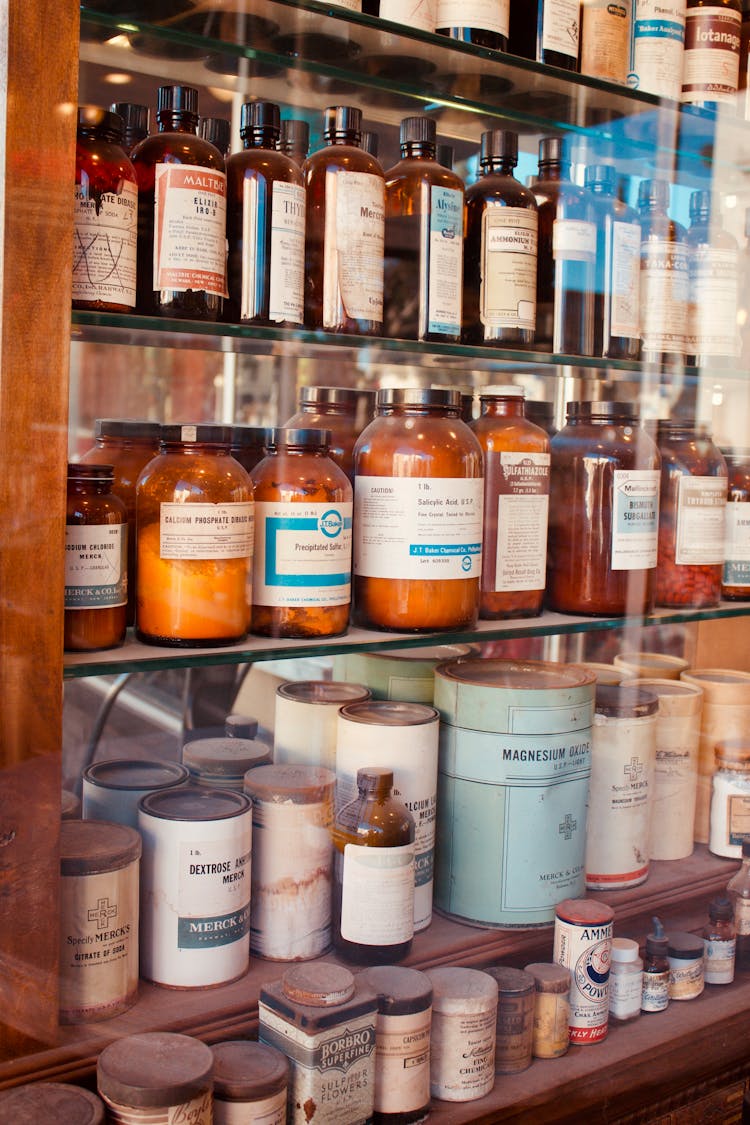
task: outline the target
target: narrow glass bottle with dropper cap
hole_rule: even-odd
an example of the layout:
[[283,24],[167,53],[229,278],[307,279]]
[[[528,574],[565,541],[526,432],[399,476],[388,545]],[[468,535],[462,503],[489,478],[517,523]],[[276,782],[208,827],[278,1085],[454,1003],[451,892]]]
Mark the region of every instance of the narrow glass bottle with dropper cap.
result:
[[670,969],[668,957],[669,939],[659,918],[653,917],[654,930],[646,939],[642,981],[641,1012],[648,1013],[663,1011],[669,1005],[669,983]]
[[750,837],[746,837],[742,843],[742,862],[740,867],[727,884],[727,891],[733,903],[733,915],[736,933],[735,963],[737,968],[744,970],[750,968]]

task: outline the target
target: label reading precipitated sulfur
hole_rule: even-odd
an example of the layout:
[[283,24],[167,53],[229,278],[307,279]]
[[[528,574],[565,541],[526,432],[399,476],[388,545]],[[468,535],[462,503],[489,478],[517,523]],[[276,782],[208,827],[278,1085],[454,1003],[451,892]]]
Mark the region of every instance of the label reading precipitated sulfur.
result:
[[724,563],[724,533],[727,484],[727,477],[703,477],[682,475],[679,481],[675,554],[676,565],[716,565]]
[[651,569],[656,566],[657,561],[660,470],[615,470],[613,484],[612,550],[611,570]]
[[533,331],[535,326],[538,219],[536,210],[488,205],[483,213],[481,240],[480,317],[482,324],[489,326],[519,328]]
[[253,551],[254,527],[253,502],[234,502],[219,504],[163,502],[160,506],[160,558],[174,560],[195,560],[249,558]]
[[226,258],[226,177],[225,172],[198,166],[168,163],[155,165],[155,205],[153,277],[153,290],[198,290],[222,297],[226,296],[225,264]]
[[[341,934],[344,939],[360,944],[389,946],[406,942],[412,938],[414,931],[414,843],[391,847],[369,847],[351,844],[345,844],[343,860],[341,918]],[[337,852],[336,863],[342,866],[342,857]]]
[[238,853],[236,840],[203,841],[199,843],[181,842],[179,852],[178,891],[178,948],[195,950],[227,945],[246,938],[249,932],[250,894],[251,890],[250,869],[250,828],[248,820],[247,843],[248,850]]
[[[498,591],[544,590],[549,496],[550,454],[503,451],[499,453],[485,453],[487,474],[498,481],[497,540],[494,589]],[[500,472],[492,472],[492,461],[499,461]]]
[[431,190],[429,270],[428,293],[428,332],[446,335],[460,335],[462,308],[463,220],[463,191],[433,186]]
[[79,184],[75,189],[73,280],[72,300],[97,301],[134,307],[136,290],[137,194],[137,185],[122,180],[119,190],[95,198]]
[[323,321],[324,327],[337,327],[344,317],[381,322],[383,313],[385,190],[384,181],[375,174],[347,171],[334,172],[328,169],[325,185],[326,198]]
[[354,550],[354,571],[357,575],[402,579],[456,579],[479,578],[481,568],[483,480],[479,479],[439,478],[426,479],[360,476],[355,479],[355,499],[357,511]]
[[578,0],[555,0],[555,3],[544,3],[544,20],[542,30],[542,50],[562,53],[577,60],[578,56],[580,29],[580,5]]
[[67,525],[65,535],[65,586],[64,603],[65,609],[105,608],[125,605],[127,601],[127,524],[112,525]]
[[351,591],[352,503],[290,503],[258,502],[256,506],[257,526],[257,540],[254,558],[254,602],[259,605],[280,606],[333,606],[348,603]]

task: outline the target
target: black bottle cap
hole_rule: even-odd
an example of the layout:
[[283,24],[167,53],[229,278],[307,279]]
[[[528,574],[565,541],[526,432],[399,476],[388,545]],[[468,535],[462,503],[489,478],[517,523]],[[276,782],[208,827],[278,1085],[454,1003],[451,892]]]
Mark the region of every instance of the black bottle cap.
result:
[[298,151],[306,155],[309,149],[309,136],[310,130],[309,125],[306,121],[299,119],[286,119],[281,122],[281,144],[282,150],[288,153]]
[[554,162],[565,162],[569,161],[569,150],[567,138],[556,136],[541,138],[539,145],[539,164]]
[[157,99],[157,112],[167,111],[178,112],[184,112],[197,115],[198,111],[198,92],[196,88],[178,85],[169,85],[158,88]]
[[436,145],[436,159],[439,164],[453,171],[454,159],[454,146],[445,143],[441,143]]
[[711,206],[711,192],[706,189],[692,191],[689,201],[689,214],[691,219],[701,218],[706,219],[710,218]]
[[230,446],[232,435],[232,429],[231,425],[213,424],[206,424],[177,423],[162,425],[160,431],[160,440],[162,444],[171,443],[203,443]]
[[223,155],[228,152],[230,145],[231,124],[227,119],[215,117],[200,118],[199,127],[199,136],[215,146]]
[[423,115],[405,117],[400,123],[400,146],[414,142],[436,144],[436,124],[433,119]]
[[124,123],[122,117],[117,113],[99,106],[91,105],[80,105],[77,112],[77,125],[79,129],[95,129],[99,130],[116,143],[121,143],[124,135]]
[[743,838],[741,848],[742,846],[742,858],[750,858],[750,837],[747,836]]
[[249,740],[255,740],[257,735],[259,724],[257,720],[249,716],[245,716],[240,714],[230,714],[226,719],[224,724],[227,737]]
[[95,437],[110,437],[126,439],[145,440],[157,441],[160,435],[161,429],[160,423],[151,421],[136,419],[116,419],[100,418],[95,420],[94,431]]
[[348,106],[331,106],[324,109],[324,136],[328,138],[339,134],[350,133],[361,134],[362,113],[359,108]]
[[709,919],[713,921],[732,921],[734,912],[732,901],[726,896],[718,896],[709,903],[708,911]]
[[600,186],[606,188],[609,193],[614,193],[616,186],[616,172],[614,166],[610,164],[597,164],[586,167],[585,172],[585,187],[590,188]]
[[670,201],[670,187],[668,181],[653,179],[646,179],[641,181],[638,192],[638,204],[639,208],[647,206],[656,206],[662,208],[667,208]]
[[361,135],[361,146],[364,151],[377,158],[379,149],[379,137],[377,133],[370,131],[363,131]]
[[275,103],[268,101],[245,102],[241,107],[240,124],[240,135],[244,138],[246,133],[254,129],[270,128],[280,134],[281,126],[279,106]]
[[110,111],[117,114],[122,118],[126,132],[141,139],[148,135],[149,127],[149,109],[146,105],[124,102],[126,103],[113,103],[110,107]]
[[518,161],[518,134],[512,131],[497,129],[492,129],[481,133],[480,166],[489,163],[493,160],[503,160],[512,162],[515,167]]

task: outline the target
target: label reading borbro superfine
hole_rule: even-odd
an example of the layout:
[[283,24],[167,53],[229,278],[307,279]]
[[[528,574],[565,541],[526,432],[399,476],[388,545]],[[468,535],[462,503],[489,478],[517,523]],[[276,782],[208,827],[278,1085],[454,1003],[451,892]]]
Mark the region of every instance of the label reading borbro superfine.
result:
[[611,922],[601,924],[581,925],[556,917],[555,922],[553,959],[568,968],[571,974],[570,1005],[571,1043],[593,1043],[605,1038],[608,1030],[610,960],[613,927]]
[[351,593],[352,503],[309,503],[257,502],[256,506],[257,524],[257,542],[254,557],[254,601],[258,606],[339,606],[349,602]]

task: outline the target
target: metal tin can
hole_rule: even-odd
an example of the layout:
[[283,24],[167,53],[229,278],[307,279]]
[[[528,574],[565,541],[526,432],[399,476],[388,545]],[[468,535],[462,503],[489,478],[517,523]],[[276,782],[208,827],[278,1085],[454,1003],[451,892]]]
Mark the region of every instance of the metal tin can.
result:
[[131,759],[94,762],[83,771],[82,798],[83,818],[107,820],[138,828],[138,804],[141,798],[151,792],[183,784],[189,777],[188,769],[178,763]]
[[286,683],[279,686],[276,693],[274,744],[274,760],[278,763],[292,763],[321,766],[334,771],[336,766],[336,743],[338,710],[346,704],[364,702],[370,698],[370,691],[364,685],[322,680]]
[[570,996],[570,1042],[574,1044],[586,1044],[598,1042],[606,1037],[608,1031],[610,962],[614,912],[608,905],[589,899],[567,899],[556,906],[553,956],[555,961],[568,969],[571,977]]
[[200,787],[233,789],[242,793],[245,774],[250,770],[272,762],[272,754],[268,745],[260,740],[230,737],[197,739],[191,740],[183,746],[182,755],[183,763],[189,771],[192,782]]
[[74,1125],[104,1125],[105,1119],[104,1105],[96,1095],[80,1087],[61,1083],[38,1082],[19,1086],[0,1092],[0,1120],[18,1125]]
[[570,1040],[570,973],[566,967],[550,963],[531,963],[524,968],[535,980],[534,1025],[532,1043],[532,1055],[538,1058],[559,1058],[567,1052]]
[[414,931],[418,932],[428,927],[432,919],[432,910],[439,729],[439,715],[436,709],[426,705],[384,700],[372,701],[342,706],[338,716],[336,752],[336,811],[357,796],[357,771],[368,766],[376,766],[392,770],[394,779],[393,795],[405,804],[415,820],[415,876]]
[[139,826],[143,841],[141,936],[142,974],[151,981],[173,987],[198,987],[226,983],[242,975],[247,970],[249,958],[251,803],[248,797],[230,790],[215,790],[186,786],[151,794],[140,801]]
[[595,682],[593,674],[577,666],[493,659],[445,663],[436,669],[435,703],[441,713],[435,903],[444,912],[486,926],[510,927],[552,923],[555,904],[567,893],[583,893],[586,810],[590,769]]
[[643,677],[678,680],[682,672],[687,670],[689,663],[686,659],[669,654],[643,651],[625,651],[614,656],[613,661],[614,666],[622,671],[629,677]]
[[514,1074],[525,1070],[531,1065],[534,1016],[535,980],[529,973],[513,967],[495,966],[485,970],[497,981],[498,1003],[496,1022],[495,1074]]
[[426,974],[399,966],[379,966],[365,970],[360,978],[378,994],[378,1011],[376,1022],[375,1120],[383,1125],[392,1122],[402,1125],[423,1121],[429,1112],[430,1092],[430,1033],[432,1014],[432,986]]
[[286,1125],[286,1115],[290,1069],[288,1060],[281,1052],[265,1044],[243,1040],[221,1042],[212,1046],[214,1062],[213,1073],[214,1088],[213,1113],[213,1125]]
[[181,1034],[154,1032],[126,1036],[111,1043],[100,1053],[97,1065],[97,1083],[99,1094],[107,1104],[107,1119],[114,1125],[175,1125],[178,1121],[194,1125],[212,1125],[212,1078],[213,1056],[211,1050],[199,1040]]
[[335,776],[331,770],[313,766],[283,764],[260,766],[248,772],[245,779],[245,792],[253,802],[252,912],[250,934],[250,950],[264,958],[283,961],[307,960],[324,954],[331,946],[332,830]]
[[60,986],[60,1019],[62,1023],[86,1022],[110,1018],[126,1010],[136,1002],[138,993],[139,862],[141,854],[141,840],[136,831],[126,826],[97,820],[66,820],[61,822],[61,893],[59,974]]
[[289,1088],[288,1125],[308,1125],[318,1112],[327,1125],[365,1125],[373,1119],[377,996],[360,977],[355,978],[346,968],[323,962],[287,969],[281,980],[261,988],[259,999],[259,1040],[278,1049],[290,1059],[292,1074]]
[[433,987],[433,1016],[431,1038],[430,1084],[432,1097],[447,1101],[460,1102],[471,1101],[483,1097],[492,1090],[495,1080],[495,1048],[498,993],[496,981],[485,972],[463,967],[438,967],[425,971]]
[[669,943],[667,953],[670,968],[668,989],[670,1001],[692,1000],[698,997],[704,990],[704,945],[702,937],[688,932],[674,931],[669,934]]
[[374,698],[432,705],[434,700],[434,670],[438,663],[466,658],[475,651],[470,645],[440,645],[406,649],[390,650],[386,652],[356,652],[334,656],[334,676],[342,681],[366,684]]

